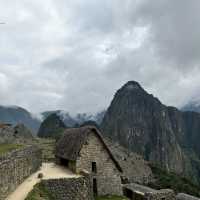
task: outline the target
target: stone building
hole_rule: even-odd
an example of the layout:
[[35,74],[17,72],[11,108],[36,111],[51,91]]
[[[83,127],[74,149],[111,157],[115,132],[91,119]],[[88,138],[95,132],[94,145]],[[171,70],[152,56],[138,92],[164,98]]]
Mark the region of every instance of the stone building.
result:
[[105,143],[102,137],[100,132],[95,127],[89,126],[79,128],[67,129],[66,130],[63,136],[58,142],[56,148],[56,157],[57,163],[64,165],[74,172],[79,173],[86,170],[90,174],[90,178],[93,191],[94,195],[108,195],[106,194],[122,195],[121,176],[122,170],[119,164],[114,157],[108,147]]

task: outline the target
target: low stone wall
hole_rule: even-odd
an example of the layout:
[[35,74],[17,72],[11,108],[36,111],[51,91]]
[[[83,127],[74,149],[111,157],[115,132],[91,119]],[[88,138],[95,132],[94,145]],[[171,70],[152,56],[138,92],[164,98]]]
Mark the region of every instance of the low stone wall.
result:
[[16,150],[6,154],[0,157],[0,200],[4,200],[11,192],[15,190],[17,186],[23,182],[25,178],[26,178],[33,173],[38,170],[38,169],[41,165],[42,161],[41,155],[42,157],[41,150],[39,149],[35,146],[27,146],[22,149]]
[[141,185],[133,183],[129,184],[127,184],[123,185],[123,187],[124,195],[131,199],[132,200],[138,199],[145,200],[174,200],[176,199],[174,191],[170,189],[165,189],[157,190]]
[[200,198],[195,197],[187,194],[181,193],[179,193],[176,197],[177,200],[200,200]]
[[150,200],[163,200],[161,199],[168,200],[174,200],[176,199],[174,191],[169,189],[162,189],[164,190],[160,190],[154,193],[146,193],[145,195],[145,199]]
[[89,177],[88,176],[86,177],[73,178],[65,179],[56,179],[46,180],[42,180],[41,184],[49,191],[51,191],[52,196],[56,199],[61,200],[93,200],[90,181]]

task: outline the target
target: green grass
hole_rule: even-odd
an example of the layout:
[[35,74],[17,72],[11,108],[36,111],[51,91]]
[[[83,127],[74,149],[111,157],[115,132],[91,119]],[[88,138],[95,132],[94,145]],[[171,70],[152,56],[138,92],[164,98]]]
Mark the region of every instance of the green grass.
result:
[[185,193],[190,194],[195,196],[200,197],[200,186],[195,184],[186,178],[184,177],[182,177],[172,172],[167,172],[157,166],[151,165],[151,168],[156,180],[155,182],[149,184],[149,186],[155,189],[163,189],[167,188],[172,189],[177,193]]
[[0,155],[4,154],[10,151],[18,149],[23,147],[25,145],[17,144],[0,144]]
[[39,183],[35,185],[33,190],[29,193],[25,200],[55,200],[52,196],[50,192],[51,191],[46,190],[46,189],[43,184]]
[[119,196],[104,196],[100,197],[96,197],[95,200],[128,200],[128,198]]

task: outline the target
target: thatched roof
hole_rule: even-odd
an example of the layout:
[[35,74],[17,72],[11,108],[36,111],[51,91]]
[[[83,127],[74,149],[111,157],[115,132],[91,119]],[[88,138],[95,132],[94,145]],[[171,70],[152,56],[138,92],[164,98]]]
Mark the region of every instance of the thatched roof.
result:
[[75,161],[79,155],[79,153],[81,150],[83,145],[86,142],[89,135],[89,133],[93,132],[100,140],[110,156],[113,161],[118,169],[118,170],[122,172],[122,170],[119,164],[106,144],[103,139],[100,132],[96,127],[90,126],[83,126],[85,127],[76,128],[66,129],[63,135],[59,141],[57,142],[56,149],[56,157],[57,157],[73,161]]

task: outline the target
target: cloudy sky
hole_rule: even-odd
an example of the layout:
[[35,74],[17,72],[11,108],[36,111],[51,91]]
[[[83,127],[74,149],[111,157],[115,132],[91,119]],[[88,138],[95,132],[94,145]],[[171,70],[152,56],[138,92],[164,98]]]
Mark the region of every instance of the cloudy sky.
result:
[[180,107],[189,101],[200,99],[200,14],[200,0],[162,0],[156,1],[140,0],[43,0],[0,0],[0,21],[7,24],[0,24],[0,105],[17,105],[22,106],[36,113],[44,110],[63,109],[74,113],[81,112],[96,112],[108,106],[116,90],[129,80],[138,80],[147,91],[160,98],[163,103]]

